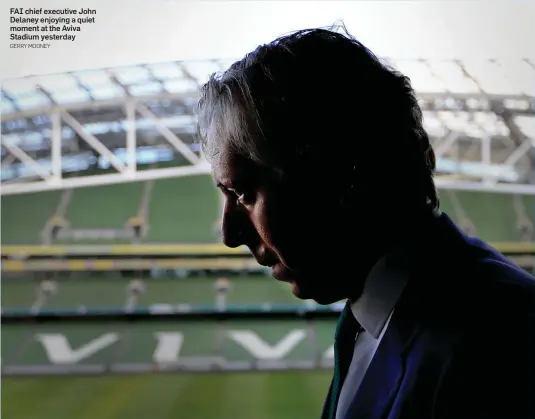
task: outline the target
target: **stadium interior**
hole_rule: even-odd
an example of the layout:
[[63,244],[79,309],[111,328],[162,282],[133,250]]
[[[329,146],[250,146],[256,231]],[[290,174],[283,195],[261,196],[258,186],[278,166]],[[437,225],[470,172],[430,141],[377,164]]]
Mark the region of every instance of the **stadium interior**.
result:
[[[287,285],[272,280],[246,249],[227,249],[219,242],[221,201],[194,137],[196,105],[200,86],[210,73],[227,68],[229,61],[172,62],[29,77],[5,81],[2,90],[1,243],[2,375],[16,380],[20,388],[9,393],[24,406],[23,396],[42,397],[43,405],[38,416],[31,406],[18,407],[16,418],[58,418],[54,405],[60,399],[67,418],[146,418],[166,406],[161,418],[247,417],[253,406],[265,406],[264,418],[316,417],[328,386],[333,359],[332,343],[335,323],[343,301],[326,307],[293,298]],[[441,206],[467,233],[483,238],[528,271],[535,271],[535,67],[532,61],[502,62],[494,60],[475,62],[385,59],[412,78],[437,157],[437,177]],[[235,405],[244,388],[254,389],[246,407]],[[203,398],[207,388],[223,395],[212,403]],[[304,387],[302,395],[289,397],[286,388]],[[49,380],[51,375],[68,375],[71,380]],[[149,406],[135,400],[142,393]],[[100,381],[91,381],[84,376],[98,376]]]

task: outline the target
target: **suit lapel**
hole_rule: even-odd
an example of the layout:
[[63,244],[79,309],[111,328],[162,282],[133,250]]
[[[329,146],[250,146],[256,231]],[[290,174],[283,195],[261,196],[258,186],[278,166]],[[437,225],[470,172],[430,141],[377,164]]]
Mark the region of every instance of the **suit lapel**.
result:
[[345,419],[376,419],[387,417],[395,399],[406,372],[406,365],[409,354],[422,330],[425,313],[431,295],[428,286],[433,285],[424,274],[419,266],[412,274],[395,309],[390,322],[372,361],[349,409]]
[[[457,289],[449,284],[455,276],[451,276],[456,265],[461,264],[466,257],[467,239],[454,225],[445,214],[440,219],[436,242],[419,250],[420,260],[396,307],[389,325],[362,382],[344,419],[379,419],[388,417],[406,373],[409,357],[423,356],[419,351],[428,345],[422,341],[422,345],[417,345],[420,350],[415,347],[418,338],[426,330],[425,323],[431,314],[443,311],[439,309],[440,302],[448,301],[450,291]],[[445,266],[443,258],[445,253],[442,249],[456,249],[455,256],[449,252],[452,258]],[[449,248],[446,244],[456,244]],[[437,267],[441,267],[441,271],[437,273]],[[433,277],[431,281],[430,272]]]
[[406,360],[412,346],[420,332],[421,325],[418,319],[414,316],[415,310],[415,295],[410,285],[405,290],[387,329],[346,416],[346,419],[377,419],[385,417],[391,408],[404,377],[406,370]]
[[348,419],[373,419],[383,417],[383,413],[390,407],[404,375],[404,361],[402,357],[402,346],[397,332],[393,327],[389,327],[381,342],[359,389],[346,415]]

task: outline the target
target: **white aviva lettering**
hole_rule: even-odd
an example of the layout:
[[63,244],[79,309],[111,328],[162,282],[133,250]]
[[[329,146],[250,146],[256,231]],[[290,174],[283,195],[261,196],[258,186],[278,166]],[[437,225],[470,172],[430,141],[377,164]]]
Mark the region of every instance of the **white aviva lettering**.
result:
[[67,339],[63,334],[37,334],[36,339],[41,342],[50,361],[55,364],[74,364],[84,359],[88,358],[99,351],[117,342],[119,338],[117,333],[106,333],[84,345],[81,346],[77,349],[73,349]]
[[158,363],[168,363],[177,362],[178,360],[183,341],[183,334],[178,332],[156,332],[155,336],[157,340],[157,345],[155,350],[153,354],[153,360]]
[[258,336],[255,332],[248,330],[234,330],[228,332],[228,336],[237,343],[241,345],[255,357],[258,359],[267,359],[269,360],[280,359],[287,355],[306,335],[305,329],[297,329],[290,332],[280,341],[276,345],[272,346],[268,344]]
[[[97,337],[77,348],[72,347],[67,337],[60,333],[46,333],[36,334],[35,339],[41,343],[50,362],[54,364],[75,364],[118,342],[120,338],[120,334],[111,332]],[[251,330],[228,330],[227,337],[242,347],[257,359],[266,360],[276,360],[281,359],[288,355],[307,335],[305,329],[296,329],[291,331],[275,344],[271,345],[264,340],[255,332]],[[152,355],[153,361],[159,363],[173,363],[178,361],[184,342],[184,335],[180,332],[154,332],[156,346]],[[334,350],[332,346],[323,355],[327,358],[333,358]]]

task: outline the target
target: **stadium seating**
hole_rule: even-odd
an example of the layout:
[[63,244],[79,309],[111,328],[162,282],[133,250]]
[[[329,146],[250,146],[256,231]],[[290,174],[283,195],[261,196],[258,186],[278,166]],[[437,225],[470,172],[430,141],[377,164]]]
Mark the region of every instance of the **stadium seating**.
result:
[[[68,309],[75,310],[81,307],[104,308],[115,308],[119,309],[124,306],[126,295],[125,291],[129,280],[121,278],[120,274],[112,272],[97,276],[83,275],[74,275],[70,280],[60,281],[57,294],[48,299],[43,308],[50,309]],[[165,304],[175,305],[182,304],[203,304],[210,305],[214,303],[213,279],[201,277],[182,279],[165,278],[152,279],[147,282],[146,292],[139,296],[138,307]],[[291,293],[287,284],[277,282],[267,277],[250,275],[242,277],[233,277],[231,281],[231,288],[228,297],[228,303],[237,305],[246,304],[256,305],[269,304],[296,304],[296,300]],[[36,299],[39,281],[31,279],[31,273],[25,276],[3,281],[2,286],[2,305],[3,309],[16,308],[30,308]]]
[[122,228],[129,218],[137,214],[138,208],[140,203],[142,188],[142,184],[137,182],[86,188],[80,188],[75,190],[72,198],[67,210],[66,218],[70,223],[72,228]]
[[[188,177],[155,181],[151,191],[146,214],[147,229],[140,241],[147,243],[200,243],[218,241],[214,226],[220,215],[219,195],[212,183],[210,176],[201,175]],[[521,212],[528,221],[534,219],[535,209],[535,196],[524,196],[519,199],[515,195],[459,191],[440,191],[441,209],[448,214],[467,232],[493,242],[535,241],[534,233],[527,234],[520,228]],[[73,229],[122,229],[131,218],[139,215],[145,183],[137,182],[86,188],[74,189],[64,215],[65,220]],[[36,244],[42,242],[41,232],[54,214],[59,204],[62,192],[54,191],[39,193],[8,196],[2,197],[2,244]],[[131,242],[126,239],[116,239],[105,242]],[[63,240],[62,243],[72,243],[76,240]],[[84,240],[88,245],[92,241]]]
[[[515,210],[514,201],[514,196],[510,194],[481,193],[460,191],[445,193],[440,193],[441,209],[452,217],[460,226],[469,233],[491,242],[513,242],[525,240],[517,226],[518,220],[518,215]],[[534,212],[534,197],[526,197],[522,199],[526,213],[531,219]]]
[[150,242],[212,242],[216,239],[213,229],[214,223],[218,217],[219,211],[218,196],[210,176],[203,175],[181,178],[160,180],[155,182],[149,209],[149,227],[147,236],[143,241]]
[[523,196],[522,199],[526,212],[527,216],[534,222],[535,222],[535,196]]
[[6,196],[2,196],[1,209],[1,239],[3,244],[36,244],[41,243],[41,233],[47,221],[54,213],[59,202],[61,192],[57,191],[37,193]]

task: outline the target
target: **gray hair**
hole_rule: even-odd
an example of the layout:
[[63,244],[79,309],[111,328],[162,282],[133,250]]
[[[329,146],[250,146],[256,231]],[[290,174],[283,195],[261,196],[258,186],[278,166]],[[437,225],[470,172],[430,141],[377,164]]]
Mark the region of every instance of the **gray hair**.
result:
[[272,168],[280,172],[281,168],[276,168],[276,160],[273,155],[272,150],[262,130],[260,116],[244,74],[235,71],[231,68],[224,73],[216,73],[210,76],[209,80],[201,89],[201,98],[199,102],[197,116],[197,137],[200,141],[203,153],[210,162],[216,159],[224,142],[226,148],[233,153],[242,156],[259,165]]
[[348,176],[347,167],[351,168],[352,183],[358,176],[372,179],[373,187],[384,189],[385,184],[389,184],[393,194],[397,194],[399,189],[404,189],[404,196],[438,209],[438,198],[433,178],[435,163],[434,153],[422,124],[422,115],[409,79],[383,62],[349,34],[330,29],[310,29],[296,32],[259,47],[223,72],[213,74],[202,88],[197,114],[198,119],[197,134],[202,150],[209,161],[216,159],[222,147],[280,175],[325,163],[329,146],[336,146],[339,158],[327,170]]

